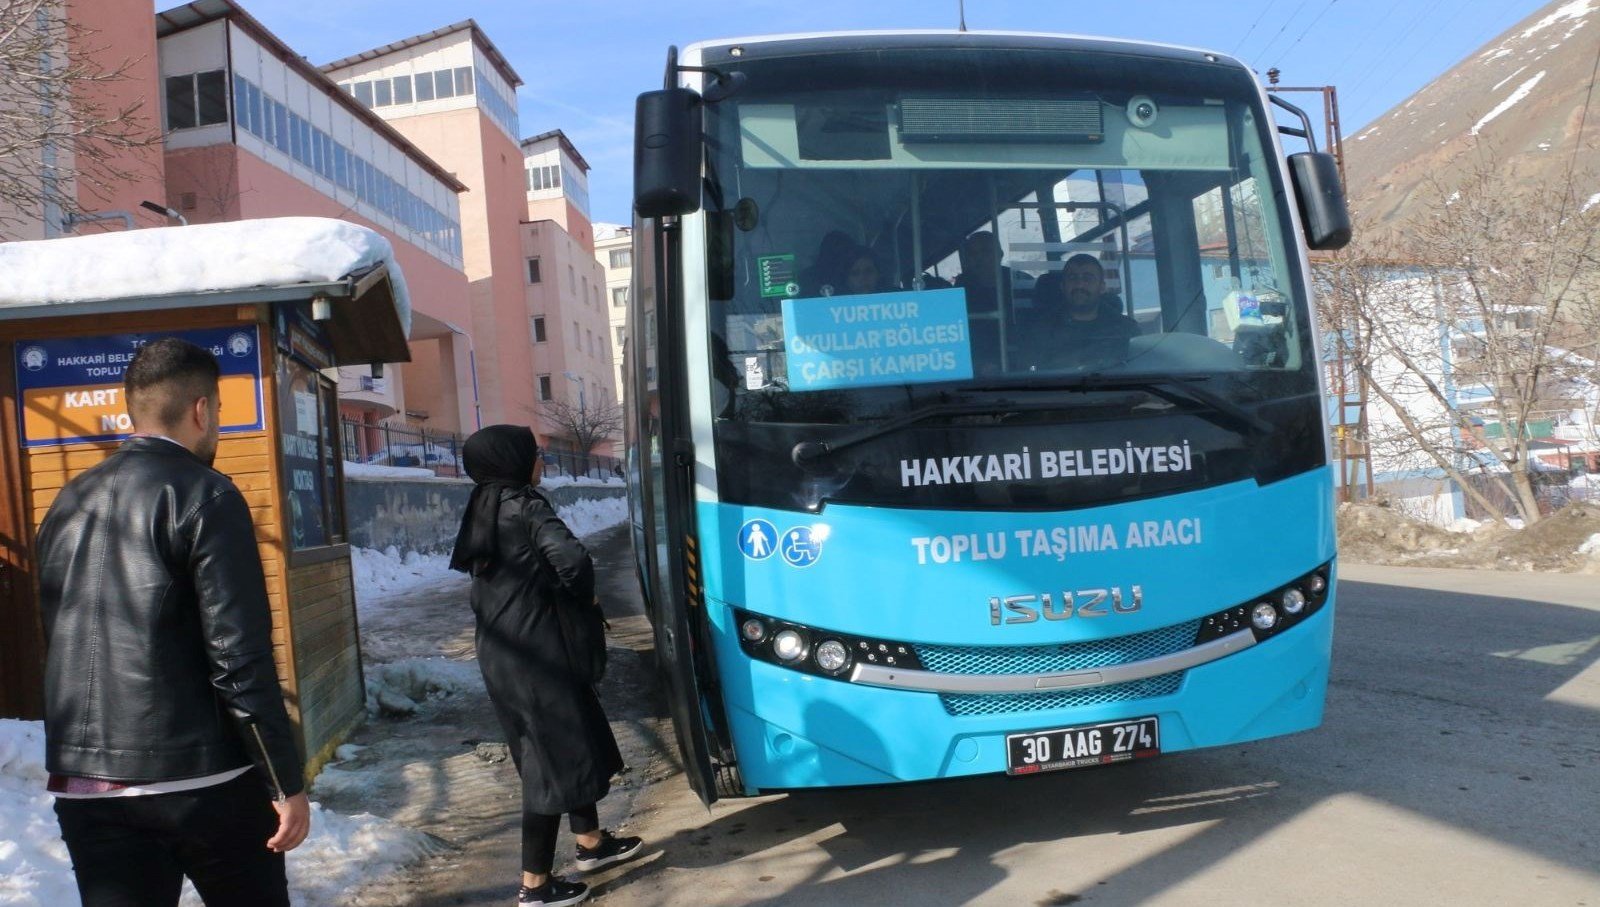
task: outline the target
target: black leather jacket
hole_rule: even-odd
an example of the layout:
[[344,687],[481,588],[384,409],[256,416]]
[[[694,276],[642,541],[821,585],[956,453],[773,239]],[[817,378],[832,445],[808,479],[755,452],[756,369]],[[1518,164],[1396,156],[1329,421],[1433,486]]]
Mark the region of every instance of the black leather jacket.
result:
[[249,506],[232,482],[176,443],[156,438],[133,438],[102,463],[69,482],[49,510],[38,535],[40,601],[47,648],[45,700],[46,766],[54,774],[119,781],[155,782],[205,776],[254,764],[277,798],[301,792],[303,770],[274,665],[269,604]]

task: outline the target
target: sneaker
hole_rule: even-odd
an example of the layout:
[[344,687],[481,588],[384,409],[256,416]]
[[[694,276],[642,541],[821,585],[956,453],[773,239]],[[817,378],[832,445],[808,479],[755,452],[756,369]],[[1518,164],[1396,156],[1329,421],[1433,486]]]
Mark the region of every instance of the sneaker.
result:
[[567,907],[581,903],[588,898],[589,890],[586,884],[568,881],[552,874],[545,884],[536,888],[520,887],[518,895],[518,907]]
[[576,863],[577,868],[585,872],[589,872],[634,858],[641,852],[643,843],[641,838],[633,836],[619,837],[614,836],[608,831],[601,831],[601,842],[592,849],[578,843]]

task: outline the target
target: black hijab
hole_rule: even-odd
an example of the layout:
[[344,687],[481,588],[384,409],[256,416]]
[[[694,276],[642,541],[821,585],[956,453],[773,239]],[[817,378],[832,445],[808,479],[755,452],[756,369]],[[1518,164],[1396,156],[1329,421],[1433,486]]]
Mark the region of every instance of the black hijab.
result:
[[535,461],[540,453],[536,439],[530,427],[502,424],[483,428],[469,437],[462,448],[466,473],[476,484],[467,505],[450,564],[451,569],[467,573],[477,573],[493,559],[496,549],[496,528],[502,490],[529,488]]

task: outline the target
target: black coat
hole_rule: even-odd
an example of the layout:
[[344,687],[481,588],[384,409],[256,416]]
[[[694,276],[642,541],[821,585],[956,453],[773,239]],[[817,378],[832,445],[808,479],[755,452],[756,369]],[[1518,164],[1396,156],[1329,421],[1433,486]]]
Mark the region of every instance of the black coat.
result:
[[175,442],[139,436],[65,486],[44,519],[37,538],[40,604],[47,647],[45,698],[46,766],[52,773],[117,781],[152,782],[200,777],[254,764],[275,796],[293,795],[303,788],[302,765],[283,700],[273,656],[271,613],[249,505],[231,481]]
[[548,501],[532,488],[501,490],[494,558],[473,577],[471,600],[477,623],[477,655],[490,697],[506,733],[508,746],[522,779],[524,809],[552,816],[592,804],[606,795],[611,777],[622,768],[622,759],[593,685],[596,678],[594,651],[569,651],[575,647],[604,647],[603,635],[580,630],[598,625],[593,561],[584,547],[557,516]]

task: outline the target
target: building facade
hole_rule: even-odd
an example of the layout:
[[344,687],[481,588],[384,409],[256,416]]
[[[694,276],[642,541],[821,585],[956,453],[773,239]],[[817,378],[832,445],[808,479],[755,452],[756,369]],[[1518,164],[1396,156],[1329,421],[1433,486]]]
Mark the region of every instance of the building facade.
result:
[[[608,313],[610,305],[605,272],[596,259],[587,188],[588,165],[564,134],[557,130],[521,142],[530,220],[522,226],[528,331],[534,342],[535,388],[541,407],[536,429],[554,451],[615,456],[620,437],[620,422],[615,429],[608,424],[617,420],[617,378],[613,364],[615,358]],[[583,450],[579,435],[586,441],[605,436],[589,450]]]
[[608,314],[608,328],[613,345],[615,384],[618,405],[623,404],[623,362],[627,349],[627,309],[632,285],[632,227],[602,222],[595,225],[595,257],[604,271],[605,288],[604,297]]
[[375,228],[393,244],[413,301],[412,362],[378,377],[362,367],[341,370],[341,413],[346,419],[374,426],[381,421],[419,422],[448,431],[469,431],[477,426],[479,404],[474,394],[469,283],[463,270],[462,183],[410,141],[357,102],[230,0],[204,0],[156,14],[162,124],[165,132],[166,203],[193,223],[300,215],[334,217]]
[[474,338],[479,424],[531,422],[537,411],[523,289],[523,257],[519,225],[527,218],[515,91],[523,81],[479,27],[469,20],[330,63],[321,69],[351,101],[394,128],[468,188],[460,202],[460,252],[469,290],[468,302],[457,323],[467,327]]

